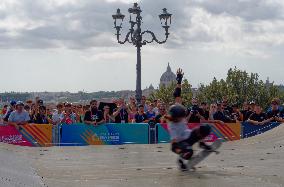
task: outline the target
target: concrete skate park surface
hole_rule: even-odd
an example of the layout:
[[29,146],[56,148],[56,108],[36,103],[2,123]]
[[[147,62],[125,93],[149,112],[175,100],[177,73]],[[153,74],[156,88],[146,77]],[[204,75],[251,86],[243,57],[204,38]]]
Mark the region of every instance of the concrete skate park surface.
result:
[[224,143],[220,150],[222,152],[218,155],[212,154],[203,162],[198,165],[196,172],[181,172],[177,170],[176,161],[177,156],[169,151],[169,144],[143,145],[101,146],[35,148],[0,144],[0,187],[28,186],[70,187],[91,186],[105,187],[126,186],[132,187],[167,186],[181,187],[191,186],[202,187],[206,186],[227,187],[249,186],[262,187],[269,187],[284,186],[284,126],[282,125],[268,132],[254,137],[233,142]]

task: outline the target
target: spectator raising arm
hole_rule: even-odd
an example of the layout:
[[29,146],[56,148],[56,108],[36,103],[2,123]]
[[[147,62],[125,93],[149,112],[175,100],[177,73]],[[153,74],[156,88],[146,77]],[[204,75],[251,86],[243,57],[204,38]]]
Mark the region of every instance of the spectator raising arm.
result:
[[183,70],[179,68],[177,71],[176,79],[177,81],[177,85],[173,94],[176,103],[182,104],[181,91],[182,85],[182,81],[184,74],[182,71]]

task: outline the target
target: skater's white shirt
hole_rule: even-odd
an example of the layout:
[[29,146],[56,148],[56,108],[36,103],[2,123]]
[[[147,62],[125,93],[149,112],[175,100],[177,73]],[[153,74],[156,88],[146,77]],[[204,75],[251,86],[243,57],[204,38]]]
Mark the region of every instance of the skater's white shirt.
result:
[[192,130],[189,129],[187,125],[187,121],[186,120],[176,123],[170,122],[168,123],[168,127],[171,138],[171,140],[176,140],[174,141],[178,142],[188,139],[192,131]]

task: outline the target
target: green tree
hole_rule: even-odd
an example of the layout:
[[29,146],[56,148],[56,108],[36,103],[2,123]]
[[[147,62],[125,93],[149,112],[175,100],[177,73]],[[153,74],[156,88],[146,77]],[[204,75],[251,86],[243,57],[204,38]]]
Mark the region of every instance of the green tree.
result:
[[259,75],[256,73],[250,73],[250,74],[245,71],[240,70],[235,67],[234,69],[229,69],[227,75],[226,79],[221,79],[219,82],[215,77],[210,84],[206,85],[202,84],[199,89],[198,94],[198,98],[203,101],[212,102],[217,101],[221,101],[224,96],[228,97],[229,102],[236,103],[240,104],[246,101],[255,101],[259,103],[263,107],[267,107],[270,101],[275,97],[281,97],[280,91],[278,87],[272,84],[266,84],[261,80],[259,80]]

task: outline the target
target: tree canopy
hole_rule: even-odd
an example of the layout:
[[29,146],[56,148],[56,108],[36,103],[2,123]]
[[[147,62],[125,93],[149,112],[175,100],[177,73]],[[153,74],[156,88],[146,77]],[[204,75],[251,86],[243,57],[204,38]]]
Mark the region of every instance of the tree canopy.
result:
[[[239,69],[235,67],[228,70],[226,79],[217,80],[214,76],[213,81],[206,85],[201,84],[197,92],[197,98],[201,101],[211,103],[219,101],[222,101],[223,97],[227,97],[227,98],[230,103],[234,103],[241,104],[245,102],[253,101],[259,103],[265,109],[269,104],[273,98],[277,97],[284,100],[284,91],[281,91],[280,87],[275,85],[274,86],[272,82],[268,84],[263,81],[259,79],[259,75],[256,73],[249,73],[245,71]],[[173,83],[167,87],[164,86],[155,91],[150,97],[151,100],[159,98],[166,103],[174,103],[173,92],[177,84]],[[182,84],[182,95],[183,101],[185,105],[189,105],[193,95],[192,91],[192,87],[189,82],[189,81],[185,79]]]

